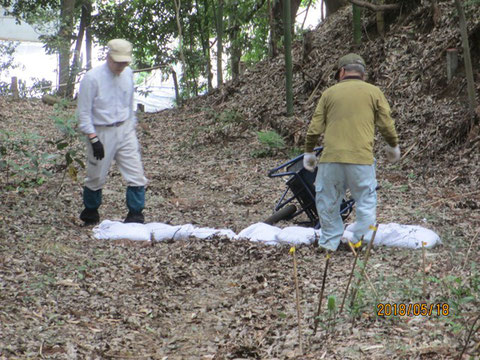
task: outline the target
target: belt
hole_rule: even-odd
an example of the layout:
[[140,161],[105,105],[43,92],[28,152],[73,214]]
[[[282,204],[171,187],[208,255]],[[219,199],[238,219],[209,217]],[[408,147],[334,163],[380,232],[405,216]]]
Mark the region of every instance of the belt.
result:
[[121,121],[123,122],[116,122],[111,124],[105,125],[94,125],[97,127],[118,127],[124,124],[125,121]]

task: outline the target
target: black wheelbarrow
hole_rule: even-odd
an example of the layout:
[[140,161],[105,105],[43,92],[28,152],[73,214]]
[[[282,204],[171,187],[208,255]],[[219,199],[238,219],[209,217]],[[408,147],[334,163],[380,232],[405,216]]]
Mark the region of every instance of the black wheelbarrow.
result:
[[[310,172],[303,167],[303,154],[302,154],[269,171],[268,175],[270,178],[281,177],[287,177],[286,182],[286,189],[280,199],[275,206],[273,214],[263,222],[272,225],[282,220],[289,221],[305,212],[309,220],[300,223],[300,224],[319,229],[320,225],[315,203],[315,185],[316,171]],[[355,201],[352,199],[343,198],[339,211],[344,221],[346,220],[352,211]],[[323,147],[318,147],[314,149],[317,156],[322,152]]]

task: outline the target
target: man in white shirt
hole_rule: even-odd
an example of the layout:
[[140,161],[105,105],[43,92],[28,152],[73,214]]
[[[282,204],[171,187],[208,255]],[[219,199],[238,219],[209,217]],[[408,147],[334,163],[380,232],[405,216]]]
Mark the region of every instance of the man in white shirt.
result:
[[133,108],[134,87],[133,82],[133,72],[128,66],[132,59],[132,44],[124,39],[115,39],[108,42],[108,51],[106,63],[87,72],[80,84],[77,113],[79,124],[79,129],[88,137],[87,150],[87,174],[83,194],[83,202],[85,207],[79,216],[86,226],[98,223],[100,219],[98,210],[102,201],[102,189],[105,183],[112,161],[116,161],[119,170],[127,184],[126,201],[129,212],[124,222],[131,222],[144,223],[145,189],[147,182],[144,172],[140,152],[140,146],[135,132],[136,120]]

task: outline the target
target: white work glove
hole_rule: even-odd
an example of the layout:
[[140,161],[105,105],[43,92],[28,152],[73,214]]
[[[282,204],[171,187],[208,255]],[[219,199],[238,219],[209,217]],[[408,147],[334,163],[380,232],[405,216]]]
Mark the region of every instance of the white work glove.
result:
[[388,145],[385,148],[387,158],[389,162],[394,163],[395,163],[400,160],[400,155],[401,155],[399,146],[392,147]]
[[305,169],[311,172],[314,172],[314,170],[317,165],[317,158],[315,153],[304,153],[303,161],[303,165]]

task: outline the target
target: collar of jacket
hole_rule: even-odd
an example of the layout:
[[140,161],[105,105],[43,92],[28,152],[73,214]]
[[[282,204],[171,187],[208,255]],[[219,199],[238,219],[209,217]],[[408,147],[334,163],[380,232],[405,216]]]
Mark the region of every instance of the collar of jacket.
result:
[[348,76],[344,77],[341,81],[354,79],[357,80],[363,80],[361,76],[349,75],[351,76]]

